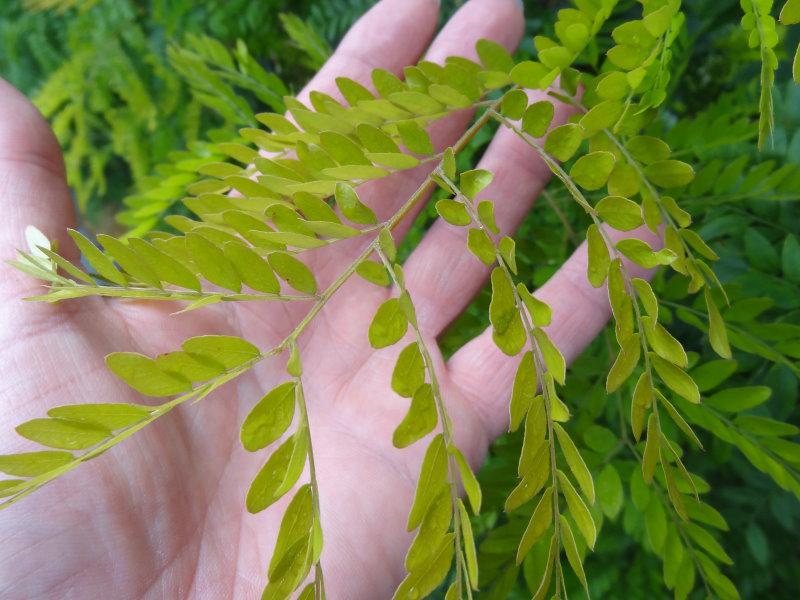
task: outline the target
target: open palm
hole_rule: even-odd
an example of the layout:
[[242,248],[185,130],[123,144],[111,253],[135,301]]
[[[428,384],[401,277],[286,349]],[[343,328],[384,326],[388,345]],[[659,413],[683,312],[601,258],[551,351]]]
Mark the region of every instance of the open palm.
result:
[[[0,514],[0,597],[12,599],[55,598],[257,598],[265,582],[265,573],[285,502],[252,517],[244,510],[244,493],[267,453],[248,454],[237,443],[240,422],[256,400],[286,377],[280,360],[257,368],[198,405],[181,408],[104,455]],[[391,445],[391,433],[407,409],[407,403],[388,390],[397,349],[373,352],[365,334],[374,309],[392,292],[352,279],[334,297],[301,337],[305,386],[320,489],[325,548],[322,559],[328,596],[334,600],[387,598],[403,575],[403,556],[411,539],[404,526],[425,444],[399,451]],[[53,305],[22,303],[19,298],[39,292],[38,283],[4,265],[0,273],[0,450],[8,452],[30,449],[10,432],[17,423],[42,415],[53,405],[88,402],[145,402],[104,368],[104,355],[120,350],[155,354],[175,349],[188,337],[211,333],[238,335],[266,350],[280,341],[308,311],[309,305],[235,304],[175,316],[176,305],[84,299]],[[0,201],[5,219],[0,227],[0,258],[12,258],[27,224],[35,225],[70,249],[64,230],[74,217],[58,148],[46,124],[21,95],[0,80]],[[398,73],[425,52],[439,17],[435,0],[383,0],[357,24],[309,87],[336,95],[335,77],[346,76],[368,83],[370,70],[379,66]],[[515,363],[495,349],[488,333],[470,342],[446,363],[434,355],[458,444],[477,466],[491,441],[507,426],[506,401]],[[421,328],[435,353],[435,337],[463,309],[485,280],[487,269],[464,251],[463,232],[437,222],[406,264],[407,282],[418,310]],[[604,293],[584,283],[585,250],[581,248],[538,294],[555,306],[551,335],[569,360],[594,336],[609,316]],[[498,226],[511,232],[527,212],[546,178],[546,167],[512,134],[503,130],[494,140],[481,165],[496,174],[489,196],[496,199]],[[524,20],[515,0],[471,0],[453,17],[426,52],[429,60],[440,61],[450,54],[472,57],[475,40],[485,36],[513,49],[521,36]],[[366,187],[363,196],[381,218],[391,216],[427,174],[418,169]],[[351,240],[310,259],[321,285],[329,284],[362,250],[364,242]],[[434,126],[433,139],[442,147],[458,138],[471,115],[458,114]]]

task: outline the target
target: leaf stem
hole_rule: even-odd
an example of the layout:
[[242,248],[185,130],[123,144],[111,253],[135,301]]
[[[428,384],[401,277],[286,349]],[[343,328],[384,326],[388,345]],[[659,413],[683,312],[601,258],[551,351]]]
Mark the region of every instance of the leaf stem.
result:
[[18,490],[0,504],[0,509],[5,508],[37,490],[58,477],[72,471],[80,464],[98,456],[171,411],[178,406],[190,400],[199,401],[224,384],[234,379],[247,371],[251,367],[270,353],[260,355],[246,362],[232,370],[188,392],[152,409],[149,417],[118,432],[103,442],[77,457],[72,462],[26,481],[13,488]]
[[[444,403],[434,364],[428,348],[423,337],[415,316],[408,319],[414,332],[416,344],[422,357],[430,382],[432,395],[435,401],[445,445],[448,450],[448,475],[450,482],[450,491],[453,520],[455,556],[456,564],[455,570],[456,576],[456,598],[462,598],[463,572],[462,562],[463,558],[461,534],[461,512],[458,505],[459,493],[458,482],[460,481],[458,467],[455,458],[448,448],[455,445],[450,419]],[[376,247],[375,251],[390,274],[392,281],[401,293],[406,295],[411,303],[410,295],[403,282],[397,276],[394,267],[380,247]],[[467,577],[466,586],[469,589],[469,581]]]
[[[201,300],[218,298],[219,301],[280,301],[285,302],[314,300],[317,296],[309,295],[260,294],[231,293],[231,294],[203,291],[181,291],[168,289],[162,290],[155,288],[126,288],[115,286],[95,286],[78,284],[73,286],[50,286],[49,289],[56,294],[61,291],[81,290],[74,297],[95,296],[126,298],[147,300],[166,301],[185,301],[196,302]],[[48,300],[49,294],[27,298],[25,300]]]
[[[500,114],[495,113],[498,120],[513,131],[539,154],[551,170],[562,182],[578,204],[585,209],[603,238],[606,245],[620,262],[620,269],[634,312],[641,345],[645,369],[652,388],[654,380],[649,358],[649,348],[643,323],[636,290],[632,283],[632,278],[624,262],[624,258],[611,239],[599,218],[597,211],[593,208],[572,179],[561,167],[556,159],[550,155],[526,133]],[[657,420],[658,418],[656,402],[653,402],[653,408]]]
[[[553,500],[553,516],[554,536],[556,540],[555,555],[560,556],[560,516],[557,473],[556,452],[552,411],[552,402],[549,386],[544,384],[545,380],[545,369],[541,353],[533,333],[534,327],[530,320],[527,312],[517,290],[513,276],[501,255],[492,235],[484,225],[472,204],[454,182],[443,173],[438,174],[452,189],[469,214],[473,223],[485,233],[492,242],[495,255],[495,261],[507,280],[512,290],[515,305],[520,315],[531,349],[536,377],[541,387],[547,425],[550,460],[550,472]],[[556,561],[557,577],[556,581],[557,589],[557,596],[561,581],[560,576],[562,571],[560,561]]]
[[[295,377],[298,392],[297,399],[301,422],[300,426],[304,427],[308,442],[308,449],[307,453],[309,468],[309,477],[312,495],[314,518],[321,530],[322,525],[319,495],[319,486],[317,476],[311,432],[307,408],[302,380],[302,376]],[[324,600],[325,596],[324,575],[319,559],[315,564],[315,600]]]

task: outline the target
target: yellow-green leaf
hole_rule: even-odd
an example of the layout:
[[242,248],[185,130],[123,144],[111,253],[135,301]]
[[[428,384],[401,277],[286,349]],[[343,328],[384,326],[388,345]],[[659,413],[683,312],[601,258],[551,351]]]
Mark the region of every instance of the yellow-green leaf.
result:
[[392,374],[391,386],[393,390],[401,396],[411,398],[416,390],[425,382],[425,367],[422,355],[416,342],[412,342],[403,349],[399,355]]
[[78,450],[91,447],[107,439],[111,434],[110,429],[89,423],[59,419],[38,418],[28,421],[16,427],[17,433],[27,439],[49,447],[66,450]]
[[448,452],[455,458],[459,471],[461,482],[465,490],[474,514],[479,515],[482,501],[482,491],[475,475],[465,457],[457,447],[451,444],[448,448]]
[[527,413],[534,399],[538,387],[537,378],[532,352],[528,351],[523,356],[517,368],[513,384],[511,398],[509,407],[510,415],[509,431],[516,431]]
[[500,111],[502,115],[512,120],[517,120],[523,117],[528,101],[528,98],[524,91],[517,89],[511,89],[503,97],[500,108]]
[[422,438],[433,430],[439,422],[431,384],[423,384],[417,388],[413,395],[408,412],[395,430],[393,436],[393,445],[398,448],[405,448]]
[[459,179],[460,189],[464,196],[471,200],[475,199],[478,193],[479,193],[490,184],[493,178],[493,174],[487,170],[479,169],[462,172]]
[[428,561],[448,534],[453,515],[452,497],[448,486],[442,486],[437,496],[432,501],[419,527],[405,558],[405,567],[408,572],[417,570]]
[[570,159],[578,149],[582,140],[582,130],[580,126],[570,123],[552,129],[548,134],[544,146],[544,150],[560,161],[564,162]]
[[552,121],[554,116],[554,107],[551,101],[542,100],[533,103],[526,109],[522,117],[521,128],[527,133],[536,138],[544,136]]
[[602,188],[606,183],[614,167],[615,159],[612,153],[605,151],[595,151],[580,157],[573,165],[569,173],[571,178],[582,187],[587,190],[593,191]]
[[268,263],[254,251],[242,244],[230,242],[223,245],[223,253],[233,266],[244,284],[254,290],[271,294],[278,294],[280,290],[280,285]]
[[288,254],[281,252],[274,252],[269,255],[268,260],[269,264],[278,276],[296,290],[303,293],[312,294],[316,293],[317,285],[314,276],[307,266],[301,261]]
[[182,344],[182,349],[192,355],[199,355],[220,363],[227,371],[240,366],[247,362],[259,358],[261,354],[257,347],[245,340],[235,336],[213,335],[192,337]]
[[368,335],[369,340],[372,347],[378,349],[393,345],[404,336],[408,328],[408,320],[404,311],[398,298],[391,298],[383,303],[378,309],[374,316],[369,328]]
[[654,367],[659,376],[671,390],[688,401],[696,404],[700,404],[700,395],[698,387],[692,378],[683,370],[652,352],[651,351],[650,357]]
[[636,203],[622,196],[606,196],[597,203],[596,207],[599,217],[609,225],[615,229],[623,231],[628,231],[637,228],[643,224],[643,220],[641,212],[641,207]]
[[253,408],[242,423],[240,437],[243,447],[247,450],[252,452],[266,447],[278,439],[287,430],[293,419],[295,410],[295,382],[287,382],[276,387],[263,397]]
[[98,404],[87,404],[66,405],[52,408],[46,413],[52,418],[83,423],[110,430],[118,430],[140,422],[150,416],[150,409],[144,406],[120,403]]
[[552,487],[548,487],[543,493],[534,510],[520,541],[516,555],[516,565],[521,564],[523,560],[537,541],[545,534],[552,523],[553,519],[552,500],[553,496]]
[[24,453],[4,455],[0,455],[0,472],[17,477],[35,477],[67,465],[73,461],[74,457],[70,452],[48,450],[46,451],[28,452]]
[[115,267],[112,260],[108,258],[105,254],[90,241],[77,231],[72,229],[67,229],[68,233],[86,259],[95,269],[99,275],[113,283],[121,286],[125,286],[127,282],[127,278]]
[[464,550],[464,554],[470,585],[474,591],[478,589],[478,566],[477,555],[473,533],[468,513],[461,499],[458,499],[458,508],[460,516],[462,537],[462,542]]
[[197,291],[201,289],[200,283],[196,276],[185,266],[167,254],[158,249],[150,243],[142,239],[133,237],[129,239],[130,246],[147,264],[162,282],[172,283],[177,286]]
[[110,253],[123,269],[134,278],[141,282],[160,289],[161,285],[159,279],[146,262],[126,245],[117,239],[107,235],[100,234],[96,237],[105,250]]
[[482,201],[478,203],[477,209],[480,222],[490,231],[494,234],[499,234],[500,230],[496,224],[494,214],[494,203],[490,201]]
[[713,299],[711,292],[707,288],[703,291],[706,304],[709,322],[709,328],[708,333],[711,346],[720,357],[725,358],[730,358],[731,354],[726,325]]
[[564,385],[566,376],[566,363],[564,358],[560,351],[550,339],[544,330],[538,328],[532,331],[548,371],[559,384]]
[[687,355],[680,342],[675,338],[659,323],[649,316],[644,316],[642,319],[643,326],[649,343],[652,348],[659,356],[680,367],[685,368],[688,363]]
[[661,160],[648,165],[644,169],[644,174],[654,185],[664,188],[672,188],[685,186],[693,180],[694,176],[694,171],[690,165],[681,161],[675,160]]
[[581,558],[569,523],[563,515],[559,515],[561,538],[568,562],[586,591],[588,596],[588,585],[583,567]]
[[419,526],[431,502],[439,492],[441,486],[446,485],[448,462],[446,449],[442,434],[438,434],[432,440],[426,451],[421,467],[414,499],[407,523],[407,530],[412,531]]
[[467,246],[469,250],[486,265],[490,265],[495,262],[495,248],[491,239],[484,230],[477,228],[472,228],[468,230]]
[[552,311],[549,305],[532,295],[522,282],[517,284],[517,290],[523,302],[530,313],[533,323],[537,327],[546,327],[551,323],[552,317]]
[[465,226],[471,223],[472,219],[464,205],[460,202],[450,199],[444,199],[437,202],[435,206],[437,212],[444,220],[453,225],[458,226]]
[[595,503],[595,492],[593,480],[591,474],[578,449],[569,435],[560,424],[554,422],[554,429],[563,455],[572,473],[579,485],[590,506]]
[[570,513],[589,548],[593,549],[595,544],[597,535],[596,526],[589,510],[565,474],[560,469],[557,473],[560,486],[566,500]]
[[337,183],[335,190],[335,198],[337,206],[342,213],[349,221],[359,224],[373,224],[377,222],[377,218],[371,209],[362,203],[358,195],[351,185],[343,183]]
[[241,280],[236,270],[219,247],[201,235],[191,232],[186,234],[186,240],[187,248],[199,272],[210,282],[221,287],[237,292],[241,291]]
[[603,284],[607,276],[610,263],[610,255],[604,239],[596,224],[591,224],[587,231],[587,251],[588,255],[587,270],[587,277],[592,286],[599,287]]
[[650,269],[660,265],[669,265],[678,257],[672,250],[665,248],[655,251],[644,241],[634,238],[627,238],[617,242],[616,247],[619,251],[629,259],[642,267]]
[[393,600],[417,600],[426,596],[439,586],[449,572],[454,552],[454,541],[452,535],[448,535],[432,555],[429,561],[423,564],[416,570],[406,577],[394,593]]
[[644,419],[647,411],[654,401],[653,387],[649,372],[645,371],[640,376],[634,390],[631,409],[631,425],[634,438],[638,442],[644,427]]
[[297,471],[297,477],[292,477],[292,464],[297,438],[297,434],[285,441],[270,457],[255,477],[247,493],[246,502],[247,510],[252,513],[260,512],[270,506],[284,494],[280,492],[286,481],[292,479],[296,480],[300,473]]
[[496,71],[508,72],[514,67],[514,63],[513,59],[507,50],[500,44],[494,41],[486,39],[480,39],[476,44],[476,50],[482,64],[487,70]]
[[642,459],[642,472],[644,483],[651,484],[660,453],[660,432],[657,419],[655,413],[651,413],[648,420],[646,444]]
[[159,368],[153,359],[137,353],[118,352],[110,354],[106,357],[106,363],[113,372],[130,386],[143,394],[156,397],[168,396],[191,390],[191,383],[184,377],[178,374],[166,372]]

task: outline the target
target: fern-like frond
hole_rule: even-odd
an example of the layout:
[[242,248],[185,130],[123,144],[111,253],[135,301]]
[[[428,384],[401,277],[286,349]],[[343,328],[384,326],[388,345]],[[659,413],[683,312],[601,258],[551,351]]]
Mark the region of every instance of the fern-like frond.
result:
[[96,4],[99,0],[24,0],[24,6],[26,10],[35,11],[40,11],[53,10],[59,12],[64,12],[72,8],[76,8],[82,11],[88,10]]

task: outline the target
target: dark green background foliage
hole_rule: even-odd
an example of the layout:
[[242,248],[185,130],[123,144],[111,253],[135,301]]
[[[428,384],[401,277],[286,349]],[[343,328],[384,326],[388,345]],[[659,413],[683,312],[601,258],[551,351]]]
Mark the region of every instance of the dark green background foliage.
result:
[[[19,0],[6,0],[0,9],[0,74],[35,99],[52,122],[64,146],[71,179],[87,228],[100,230],[153,227],[163,213],[173,211],[179,188],[191,182],[191,160],[215,152],[210,141],[235,138],[238,128],[254,124],[254,112],[282,109],[281,95],[299,90],[353,21],[374,2],[370,0],[217,0],[198,3],[191,0],[98,0],[79,10],[32,12]],[[800,368],[800,196],[800,88],[792,84],[790,66],[799,31],[783,32],[777,50],[782,61],[775,83],[775,132],[764,150],[757,150],[760,54],[748,48],[737,0],[694,0],[683,4],[689,20],[673,49],[673,75],[667,88],[668,98],[648,133],[665,138],[680,159],[702,165],[682,206],[692,214],[701,235],[721,257],[714,269],[729,291],[732,305],[724,310],[735,358],[718,361],[705,340],[705,303],[687,294],[684,280],[668,273],[657,277],[654,287],[661,300],[664,321],[689,352],[706,401],[713,403],[716,388],[764,387],[769,400],[745,412],[800,425],[797,403]],[[597,481],[599,504],[606,516],[595,552],[586,558],[587,575],[594,597],[627,599],[669,597],[662,583],[662,563],[651,548],[663,538],[668,519],[650,487],[614,485],[613,469],[626,483],[638,469],[620,437],[627,428],[622,415],[630,410],[630,393],[606,394],[604,380],[612,355],[613,332],[601,335],[572,368],[564,395],[577,417],[572,430],[595,474],[607,466]],[[745,598],[800,598],[800,503],[754,466],[762,452],[779,456],[797,490],[800,455],[765,437],[753,446],[723,443],[703,427],[697,427],[706,451],[687,454],[687,467],[712,487],[705,500],[724,515],[730,528],[721,539],[736,566],[727,571]],[[521,432],[500,438],[480,474],[485,506],[478,523],[482,598],[528,598],[539,582],[537,552],[531,553],[519,569],[504,562],[512,556],[529,516],[518,510],[511,521],[503,511],[504,500],[515,484]],[[559,185],[551,185],[539,201],[552,209],[533,212],[517,235],[520,278],[538,288],[581,241],[589,220]],[[448,354],[487,326],[489,294],[486,290],[443,337],[443,347]],[[555,12],[528,1],[529,31],[551,33]],[[420,217],[400,252],[409,252],[436,216],[433,203]],[[478,157],[491,137],[484,129],[460,158]],[[595,47],[583,56],[590,67],[607,48]],[[209,77],[218,77],[229,93],[203,87]],[[519,50],[522,58],[534,54],[529,37]],[[580,596],[578,581],[567,581],[576,598]],[[290,11],[300,19],[281,21],[280,14]],[[459,3],[445,2],[444,19]],[[632,16],[641,7],[628,1]],[[732,421],[736,413],[719,413]]]

